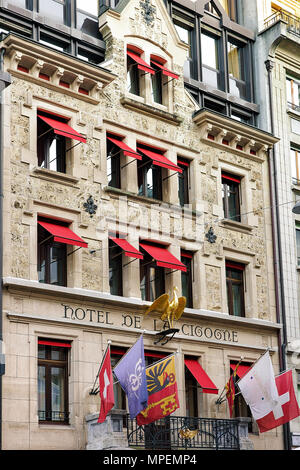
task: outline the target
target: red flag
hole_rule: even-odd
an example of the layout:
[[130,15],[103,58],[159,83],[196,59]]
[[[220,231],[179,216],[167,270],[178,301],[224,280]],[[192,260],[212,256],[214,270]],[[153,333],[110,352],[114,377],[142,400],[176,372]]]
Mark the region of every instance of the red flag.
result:
[[110,348],[108,347],[100,370],[99,375],[99,391],[101,400],[100,415],[99,413],[98,423],[101,423],[105,421],[107,414],[114,405],[113,379],[112,372],[110,356]]
[[228,381],[225,386],[226,392],[226,397],[228,402],[230,417],[232,419],[235,396],[235,379],[237,374],[237,370],[239,366],[241,361],[236,365],[236,366],[233,373],[230,377]]
[[259,427],[259,431],[262,433],[270,430],[286,423],[299,416],[300,416],[300,411],[295,394],[293,385],[292,374],[292,369],[280,375],[275,378],[276,386],[278,391],[279,399],[279,403],[277,407],[271,412],[262,418],[261,418],[256,421]]

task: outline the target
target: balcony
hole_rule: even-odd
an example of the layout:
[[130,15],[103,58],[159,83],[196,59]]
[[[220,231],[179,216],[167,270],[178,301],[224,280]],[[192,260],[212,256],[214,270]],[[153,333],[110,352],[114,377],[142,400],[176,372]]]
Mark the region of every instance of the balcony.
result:
[[296,35],[300,37],[300,18],[294,15],[281,10],[272,14],[272,15],[265,19],[264,25],[266,29],[267,28],[279,21],[284,21],[287,25],[287,31]]
[[129,447],[138,449],[139,448],[150,450],[158,449],[171,450],[194,450],[198,449],[217,450],[240,450],[240,445],[239,420],[228,419],[195,418],[171,416],[161,419],[148,425],[138,426],[136,419],[131,419],[127,415],[127,437]]

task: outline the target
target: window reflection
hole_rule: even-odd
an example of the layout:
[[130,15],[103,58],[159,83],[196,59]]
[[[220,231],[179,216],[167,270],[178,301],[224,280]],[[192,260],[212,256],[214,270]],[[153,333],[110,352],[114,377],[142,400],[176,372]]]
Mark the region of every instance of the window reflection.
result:
[[64,24],[64,16],[65,0],[39,0],[39,13],[44,16],[55,22]]

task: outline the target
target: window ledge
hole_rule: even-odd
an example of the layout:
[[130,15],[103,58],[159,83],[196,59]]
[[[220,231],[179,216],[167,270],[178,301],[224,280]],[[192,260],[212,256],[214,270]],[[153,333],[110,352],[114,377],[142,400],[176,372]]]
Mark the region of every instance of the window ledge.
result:
[[66,183],[70,183],[73,185],[77,184],[79,182],[79,178],[63,173],[55,171],[40,167],[34,167],[32,171],[32,173],[36,174],[43,177],[44,178],[53,181],[53,180],[60,181]]
[[111,186],[106,186],[102,189],[107,193],[118,194],[118,195],[127,196],[130,198],[152,205],[160,206],[160,209],[171,209],[172,211],[176,210],[180,213],[184,213],[185,217],[187,215],[195,216],[203,214],[193,209],[186,208],[176,204],[143,196],[121,189],[115,188]]
[[175,114],[171,114],[160,107],[155,107],[144,103],[132,98],[126,96],[122,96],[120,101],[122,105],[126,108],[132,109],[139,112],[156,118],[174,125],[178,126],[182,123],[182,118]]
[[248,233],[252,231],[253,229],[253,227],[243,223],[230,220],[231,219],[223,219],[221,222],[223,225],[233,229],[244,233]]

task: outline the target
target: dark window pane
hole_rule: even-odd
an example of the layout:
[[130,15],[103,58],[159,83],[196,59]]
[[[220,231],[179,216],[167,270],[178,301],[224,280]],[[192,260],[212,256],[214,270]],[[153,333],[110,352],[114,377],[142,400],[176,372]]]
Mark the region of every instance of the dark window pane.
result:
[[127,88],[128,92],[139,96],[140,95],[139,82],[139,70],[136,63],[129,57],[127,57]]
[[161,168],[156,165],[152,165],[152,161],[149,161],[146,165],[147,159],[142,159],[144,160],[138,162],[138,185],[139,187],[138,194],[151,198],[161,200],[162,196],[162,179]]
[[109,276],[110,292],[112,295],[116,295],[123,296],[122,277],[122,250],[115,244],[110,240],[109,243]]
[[297,265],[300,266],[300,229],[297,229],[296,232],[296,238],[297,254]]
[[192,283],[192,260],[188,258],[182,256],[181,261],[181,262],[185,264],[187,268],[187,272],[182,272],[181,274],[182,288],[182,295],[187,298],[186,299],[186,307],[189,308],[193,308],[193,304]]
[[46,379],[46,373],[45,366],[38,366],[38,408],[41,420],[45,420],[46,416],[46,387],[45,383]]
[[226,267],[226,271],[227,293],[228,307],[230,315],[236,316],[240,316],[240,317],[244,316],[244,289],[243,280],[244,274],[243,270]]
[[186,204],[189,204],[189,164],[187,161],[186,164],[181,164],[178,160],[177,164],[182,171],[182,173],[178,173],[178,196],[180,205],[183,206]]
[[151,62],[151,64],[152,68],[157,72],[153,75],[151,75],[152,93],[152,98],[155,103],[162,104],[162,74],[158,67]]
[[107,139],[107,171],[108,185],[112,187],[119,188],[121,187],[121,178],[120,157],[120,150],[117,146],[113,144]]
[[66,286],[66,276],[67,254],[67,249],[65,243],[54,243],[53,238],[47,231],[40,226],[38,226],[38,276],[39,282],[44,283]]

